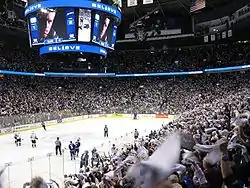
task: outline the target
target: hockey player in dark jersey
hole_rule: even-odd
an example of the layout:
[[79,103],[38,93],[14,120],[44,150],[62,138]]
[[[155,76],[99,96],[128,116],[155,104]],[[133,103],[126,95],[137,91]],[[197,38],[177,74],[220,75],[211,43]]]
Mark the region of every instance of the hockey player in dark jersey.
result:
[[70,140],[69,148],[70,152],[71,160],[75,160],[75,148],[76,150],[75,144],[71,141]]
[[81,169],[84,165],[85,169],[88,165],[89,161],[89,156],[88,151],[86,151],[82,154],[80,163],[80,167]]
[[56,154],[57,156],[59,151],[60,155],[62,155],[61,146],[61,141],[60,141],[58,136],[56,141],[55,142],[55,146]]
[[134,118],[132,119],[137,120],[137,113],[135,111],[134,116]]
[[96,149],[97,148],[93,148],[92,153],[91,164],[93,168],[96,163],[96,166],[98,166],[100,162],[100,157]]
[[18,147],[21,146],[21,141],[22,141],[20,133],[15,133],[14,137],[16,146]]
[[136,140],[139,136],[139,133],[137,129],[135,129],[134,133],[134,137]]
[[80,139],[77,139],[76,143],[75,141],[75,154],[77,158],[79,155],[79,150],[81,143],[80,144]]
[[108,129],[107,125],[105,125],[104,130],[104,137],[108,137]]
[[46,127],[45,122],[42,122],[41,125],[46,132]]

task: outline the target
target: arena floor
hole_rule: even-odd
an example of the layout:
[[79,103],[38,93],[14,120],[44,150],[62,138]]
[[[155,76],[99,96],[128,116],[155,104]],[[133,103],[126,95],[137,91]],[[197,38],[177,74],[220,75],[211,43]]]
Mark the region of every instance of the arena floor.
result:
[[[56,137],[60,137],[63,147],[61,148],[68,148],[68,145],[71,140],[75,142],[77,138],[81,139],[80,155],[85,150],[91,150],[95,147],[102,152],[107,152],[113,143],[119,147],[124,143],[133,142],[133,134],[130,133],[136,128],[139,130],[140,136],[144,136],[152,130],[160,128],[163,122],[163,119],[143,119],[139,120],[123,119],[89,119],[87,120],[79,121],[71,123],[66,123],[55,126],[47,127],[47,131],[40,129],[36,129],[35,132],[38,137],[38,141],[37,148],[32,148],[31,146],[30,139],[31,131],[22,132],[21,136],[23,140],[21,148],[17,148],[14,143],[14,135],[6,135],[0,137],[0,165],[4,167],[6,163],[10,163],[10,166],[6,168],[1,181],[3,181],[4,187],[14,188],[18,188],[22,187],[23,183],[30,181],[31,177],[40,176],[47,180],[51,178],[57,181],[61,184],[62,183],[64,174],[74,174],[78,172],[80,163],[78,158],[76,161],[70,161],[70,156],[67,150],[63,156],[55,156],[54,151],[54,144]],[[103,138],[103,129],[105,124],[107,124],[109,129],[109,138]],[[49,152],[53,153],[51,157],[47,156]],[[164,119],[164,122],[167,123],[168,119]]]

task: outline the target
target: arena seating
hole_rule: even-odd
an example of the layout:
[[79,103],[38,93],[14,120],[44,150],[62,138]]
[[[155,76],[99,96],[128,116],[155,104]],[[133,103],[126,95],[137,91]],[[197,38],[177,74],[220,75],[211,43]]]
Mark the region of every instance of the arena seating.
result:
[[[226,44],[192,47],[178,48],[165,50],[157,49],[153,51],[116,51],[108,55],[108,58],[104,58],[100,60],[96,58],[91,58],[85,63],[91,63],[91,72],[103,72],[105,71],[113,73],[137,73],[158,72],[177,71],[200,70],[206,68],[213,68],[246,64],[250,59],[250,43],[233,43],[231,44]],[[64,72],[68,68],[72,68],[72,65],[77,67],[78,72],[81,67],[81,64],[77,64],[75,59],[73,59],[67,56],[53,58],[53,61],[49,56],[40,57],[37,50],[32,51],[29,49],[18,47],[10,47],[2,46],[0,48],[1,60],[0,69],[33,72],[38,72],[51,71]]]
[[[195,76],[148,78],[48,78],[38,77],[2,76],[0,83],[0,125],[4,127],[47,120],[48,118],[67,117],[79,114],[100,113],[133,113],[135,108],[139,113],[164,113],[180,115],[179,119],[166,125],[159,130],[153,132],[144,139],[139,138],[136,144],[132,143],[125,150],[120,148],[108,159],[101,156],[97,168],[91,165],[80,170],[79,174],[65,176],[65,187],[123,187],[129,188],[142,182],[147,188],[194,187],[202,187],[220,188],[225,185],[229,188],[249,186],[249,157],[250,93],[250,87],[249,72],[230,73]],[[108,58],[94,63],[99,65],[96,70],[103,70],[106,65],[108,72],[128,73],[197,70],[208,68],[247,64],[250,59],[248,42],[238,44],[226,44],[215,46],[196,47],[177,49],[170,49],[165,52],[115,52]],[[0,69],[39,72],[47,70],[53,70],[52,65],[59,62],[46,58],[38,58],[35,51],[31,53],[19,48],[10,49],[0,48]],[[169,165],[167,169],[160,170],[155,162],[149,161],[151,168],[144,168],[140,161],[154,155],[159,148],[156,158],[164,163],[165,158],[158,154],[163,152],[167,159],[171,156],[180,156],[180,160]],[[178,143],[179,138],[182,145],[178,154],[168,151],[162,151],[161,145],[170,134],[177,131],[182,135],[182,139],[175,135],[170,138]],[[48,182],[36,177],[30,183],[26,183],[24,187],[38,188]],[[191,148],[187,146],[187,135],[191,135],[194,143]],[[142,166],[144,174],[130,172]],[[55,182],[49,182],[50,186],[59,187]],[[148,179],[143,179],[145,173],[150,175]],[[165,148],[171,148],[168,143]],[[132,169],[128,170],[132,164]]]

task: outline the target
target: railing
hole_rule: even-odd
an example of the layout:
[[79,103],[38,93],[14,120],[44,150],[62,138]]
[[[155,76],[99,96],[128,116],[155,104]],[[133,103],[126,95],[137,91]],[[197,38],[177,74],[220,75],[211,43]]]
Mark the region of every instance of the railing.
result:
[[[4,116],[0,116],[0,130],[1,128],[14,127],[20,125],[31,124],[48,121],[55,120],[59,120],[72,117],[79,116],[87,115],[88,114],[86,111],[76,112],[68,110],[64,110],[64,111],[53,112],[47,113],[42,113],[23,115]],[[114,107],[105,112],[101,111],[95,111],[91,113],[94,114],[110,114],[114,112],[122,114],[126,113],[127,114],[133,114],[135,110],[132,106],[127,106],[126,110],[121,107],[117,106],[119,107]],[[149,114],[158,113],[163,113],[151,110],[146,110],[141,113]]]
[[[29,76],[50,77],[101,77],[114,77],[119,78],[140,77],[161,76],[177,76],[192,75],[203,74],[207,74],[211,73],[212,69],[205,69],[203,70],[193,70],[182,72],[184,71],[176,72],[165,72],[145,73],[140,73],[136,74],[136,73],[131,74],[101,73],[80,73],[82,72],[76,73],[69,73],[49,72],[44,72],[40,73],[28,72],[13,71],[5,70],[0,70],[0,73],[4,75],[14,75]],[[226,67],[222,68],[213,68],[214,73],[232,72],[241,71],[245,71],[250,70],[250,66],[249,64],[245,64],[241,66]],[[226,69],[227,71],[224,70]]]
[[[13,147],[13,153],[10,149],[11,153],[6,152],[6,155],[0,155],[0,161],[4,164],[5,162],[5,169],[3,178],[1,178],[1,182],[3,180],[4,187],[13,188],[18,188],[22,187],[25,182],[29,182],[32,178],[36,176],[40,176],[46,180],[52,179],[59,183],[63,187],[64,174],[78,174],[80,167],[80,157],[75,161],[70,161],[70,157],[69,152],[66,148],[63,151],[62,156],[56,156],[54,153],[53,148],[48,147],[47,143],[51,141],[42,139],[42,138],[38,140],[38,150],[40,141],[44,141],[45,145],[41,146],[40,150],[43,156],[39,156],[36,153],[36,149],[30,149],[25,144],[19,148],[16,148],[13,144],[8,141],[13,139],[7,135],[2,141],[3,150],[4,152],[4,147]],[[110,135],[108,139],[103,139],[99,137],[91,137],[91,142],[84,146],[84,150],[92,150],[95,146],[100,154],[106,153],[107,157],[112,144],[115,143],[116,147],[121,148],[127,143],[133,143],[133,135],[132,128],[120,134]],[[126,118],[129,120],[133,120],[133,114],[89,114],[91,115],[86,115],[61,119],[64,123],[86,119],[99,118]],[[159,126],[161,126],[162,118],[168,118],[168,120],[175,119],[175,116],[170,115],[166,114],[138,114],[139,119],[143,119],[147,118],[152,119],[159,118]],[[152,128],[151,124],[143,128],[140,133],[140,136],[144,136],[150,133]],[[89,135],[83,131],[82,134],[86,141]],[[22,125],[17,127],[21,129],[26,125]],[[83,152],[81,147],[80,154]],[[45,122],[49,124],[50,119],[49,121]],[[2,166],[0,165],[0,171]]]
[[64,111],[55,112],[45,113],[41,113],[26,115],[22,115],[6,116],[0,117],[0,128],[11,127],[20,125],[29,124],[45,121],[56,120],[64,118],[72,117],[86,114],[84,113],[77,112],[73,112],[66,110]]
[[[36,176],[40,176],[46,180],[52,179],[56,181],[61,185],[62,185],[63,181],[63,177],[65,173],[73,174],[77,173],[77,169],[79,169],[78,162],[79,161],[75,161],[71,163],[70,162],[66,162],[65,157],[66,159],[66,154],[67,153],[63,152],[62,156],[56,156],[51,153],[48,153],[47,156],[37,157],[31,157],[26,160],[28,161],[23,161],[14,163],[10,162],[5,164],[6,169],[4,170],[3,186],[7,188],[21,188],[25,182],[29,182],[32,178]],[[67,170],[69,171],[65,171],[65,168],[69,169]]]
[[[57,156],[53,153],[48,153],[42,156],[30,157],[24,160],[20,159],[19,161],[5,163],[5,169],[2,180],[3,182],[3,187],[10,188],[21,188],[25,182],[30,182],[31,178],[39,176],[42,177],[45,181],[49,181],[51,179],[55,181],[62,187],[64,182],[64,175],[76,174],[79,173],[80,167],[80,155],[75,161],[71,161],[70,158],[69,151],[63,149],[62,156]],[[106,153],[107,157],[112,144],[115,143],[118,148],[122,147],[126,143],[132,143],[133,137],[133,132],[125,133],[124,132],[124,136],[119,136],[119,138],[113,137],[104,140],[96,146],[97,150],[102,154]],[[145,130],[141,135],[143,136],[149,133],[149,130]],[[93,148],[88,148],[86,149],[90,150]],[[81,154],[84,151],[80,151]],[[31,155],[35,153],[30,153]]]

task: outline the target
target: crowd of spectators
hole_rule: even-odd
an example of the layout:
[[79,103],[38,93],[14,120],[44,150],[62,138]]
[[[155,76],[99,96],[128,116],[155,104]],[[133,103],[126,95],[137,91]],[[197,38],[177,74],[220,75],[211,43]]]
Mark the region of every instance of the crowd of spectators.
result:
[[[132,113],[139,110],[143,113],[157,113],[164,112],[173,114],[182,112],[186,110],[190,104],[188,99],[184,101],[178,99],[186,96],[182,89],[197,91],[197,94],[202,93],[206,86],[203,82],[211,82],[207,84],[217,82],[217,78],[210,78],[214,81],[209,81],[205,78],[194,81],[183,79],[175,79],[175,81],[157,78],[151,79],[103,79],[59,78],[11,77],[2,76],[3,81],[1,83],[1,102],[0,121],[3,126],[11,126],[21,123],[32,123],[25,118],[20,118],[20,116],[40,113],[49,113],[63,111],[67,110],[76,113],[94,113],[123,112]],[[199,47],[171,49],[163,51],[146,51],[130,52],[122,51],[109,54],[108,58],[91,60],[90,66],[94,72],[136,73],[174,71],[201,70],[205,68],[209,68],[230,66],[248,64],[249,60],[249,43],[225,44]],[[50,71],[62,71],[70,66],[76,65],[76,71],[89,62],[84,62],[79,65],[75,62],[74,64],[59,59],[53,60],[46,57],[39,57],[36,50],[31,51],[20,47],[9,47],[5,45],[0,47],[0,69],[7,70],[39,72]],[[48,120],[47,115],[43,116],[33,121],[39,121]],[[49,118],[58,118],[51,114]]]
[[[83,165],[78,174],[70,175],[65,175],[65,181],[63,186],[52,180],[48,183],[42,177],[36,177],[29,183],[24,184],[24,188],[58,187],[73,188],[93,187],[108,188],[120,187],[125,188],[139,187],[150,188],[186,188],[203,187],[219,188],[223,187],[232,188],[250,187],[249,177],[250,151],[250,82],[248,72],[230,73],[182,77],[128,78],[58,78],[7,76],[1,77],[0,86],[0,118],[1,126],[12,126],[19,122],[12,121],[15,116],[24,116],[29,115],[31,120],[36,114],[47,113],[59,113],[66,111],[83,114],[96,113],[161,113],[180,115],[180,117],[172,122],[163,125],[160,130],[154,130],[147,136],[134,139],[123,148],[113,146],[111,156],[101,156],[97,150],[88,155],[84,153],[81,158]],[[108,72],[118,72],[118,73],[198,70],[206,68],[247,64],[249,60],[249,43],[176,49],[170,49],[165,52],[118,52],[105,59],[100,60],[99,64],[107,67]],[[11,54],[1,49],[0,65],[1,69],[33,71],[43,71],[50,68],[52,61],[43,58],[44,62],[34,54],[30,54],[20,49],[14,48]]]
[[[109,72],[128,73],[134,73],[157,72],[186,71],[195,70],[202,70],[205,68],[215,68],[219,67],[232,66],[247,63],[249,60],[249,43],[245,44],[241,44],[227,45],[229,44],[214,46],[210,46],[190,48],[183,48],[169,49],[165,51],[153,51],[145,53],[144,51],[138,52],[117,52],[114,56],[107,59],[109,63],[111,71]],[[114,63],[117,66],[113,66]],[[111,68],[114,67],[114,69]]]
[[[202,76],[190,78],[152,78],[148,79],[142,78],[117,79],[111,78],[55,78],[31,77],[5,76],[0,83],[1,87],[0,96],[0,118],[2,126],[14,126],[16,122],[13,117],[20,116],[43,113],[59,113],[65,111],[69,111],[73,113],[85,114],[102,113],[159,113],[178,114],[194,108],[197,104],[211,101],[215,99],[223,98],[225,92],[236,91],[231,88],[238,88],[241,82],[243,88],[248,88],[249,84],[249,80],[243,76],[236,79],[235,74],[229,75]],[[48,119],[42,119],[38,121],[43,121]],[[29,124],[34,122],[25,122]],[[9,122],[4,120],[12,120]]]
[[4,46],[0,47],[1,60],[0,69],[31,72],[42,72],[46,71],[67,72],[71,71],[82,72],[94,72],[129,73],[165,72],[172,71],[178,71],[201,70],[205,68],[213,68],[246,64],[250,61],[250,46],[248,42],[244,43],[239,43],[189,47],[160,50],[159,49],[143,51],[117,51],[109,53],[107,58],[103,58],[83,57],[87,61],[81,62],[77,61],[77,56],[62,55],[52,56],[44,56],[40,57],[37,50],[31,50],[19,47],[8,47]]
[[[124,109],[129,106],[123,106],[127,103],[119,103],[123,97],[123,92],[131,88],[135,89],[135,95],[127,94],[126,99],[138,110],[159,108],[174,109],[173,113],[179,113],[180,117],[176,120],[167,124],[163,124],[161,129],[155,131],[153,127],[151,133],[147,136],[132,140],[121,148],[114,145],[111,149],[110,155],[103,155],[96,151],[89,151],[89,154],[83,153],[81,160],[84,165],[77,174],[65,175],[64,184],[65,188],[88,187],[113,188],[118,187],[172,188],[186,187],[190,188],[201,187],[218,188],[225,187],[232,188],[237,187],[241,188],[250,186],[249,178],[250,174],[249,169],[250,160],[249,155],[249,149],[250,102],[250,88],[249,77],[245,74],[237,73],[218,76],[216,75],[203,78],[198,77],[194,78],[176,79],[168,80],[164,79],[134,80],[127,80],[125,83],[118,80],[109,84],[110,91],[104,91],[109,95],[113,95],[113,90],[110,86],[114,84],[114,90],[124,91],[118,94],[120,101],[115,101],[116,97],[109,100],[114,100],[113,105],[121,106]],[[25,184],[24,188],[28,185],[35,188],[41,186],[62,187],[54,181],[47,182],[40,177],[36,177],[29,183]],[[92,103],[97,109],[103,108],[98,101],[93,100]],[[129,87],[122,87],[127,82],[131,82]],[[120,86],[116,85],[118,82]]]

